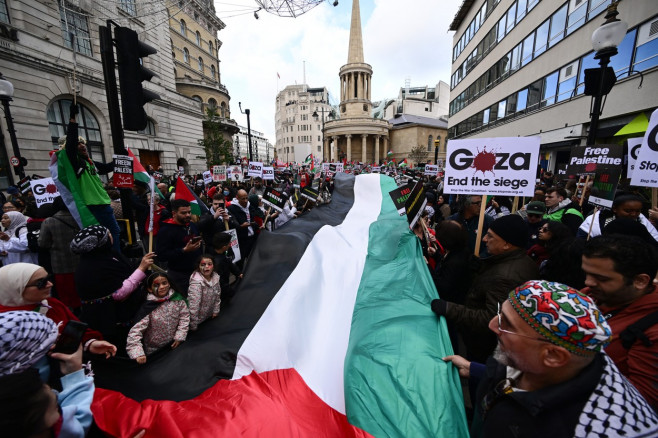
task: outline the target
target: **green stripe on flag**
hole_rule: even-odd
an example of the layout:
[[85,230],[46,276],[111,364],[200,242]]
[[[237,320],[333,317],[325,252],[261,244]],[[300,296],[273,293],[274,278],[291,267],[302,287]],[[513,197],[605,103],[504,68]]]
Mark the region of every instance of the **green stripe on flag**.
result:
[[382,195],[382,204],[379,219],[370,226],[368,253],[355,304],[348,348],[345,360],[345,396],[347,417],[350,423],[377,437],[461,437],[468,436],[460,379],[456,370],[451,364],[444,363],[441,358],[453,353],[444,319],[435,317],[430,308],[430,300],[439,297],[423,258],[419,241],[409,229],[406,218],[399,216],[387,192],[398,188],[392,178],[382,176],[380,180]]

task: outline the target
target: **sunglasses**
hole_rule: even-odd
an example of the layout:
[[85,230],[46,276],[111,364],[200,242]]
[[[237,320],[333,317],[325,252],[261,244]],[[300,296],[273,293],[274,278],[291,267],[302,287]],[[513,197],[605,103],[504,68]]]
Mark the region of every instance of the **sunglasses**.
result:
[[52,282],[52,275],[47,275],[47,276],[37,280],[32,284],[30,285],[26,285],[26,287],[35,287],[39,289],[43,289],[47,286],[48,282]]

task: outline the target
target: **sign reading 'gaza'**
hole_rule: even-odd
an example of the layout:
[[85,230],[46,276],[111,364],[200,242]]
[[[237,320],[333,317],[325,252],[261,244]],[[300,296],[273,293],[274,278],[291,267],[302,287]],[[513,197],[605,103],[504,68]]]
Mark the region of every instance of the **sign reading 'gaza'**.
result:
[[446,193],[463,194],[479,194],[523,196],[533,196],[537,167],[540,142],[539,137],[512,137],[508,138],[489,138],[481,139],[449,140],[447,147],[447,159],[445,171],[444,189]]

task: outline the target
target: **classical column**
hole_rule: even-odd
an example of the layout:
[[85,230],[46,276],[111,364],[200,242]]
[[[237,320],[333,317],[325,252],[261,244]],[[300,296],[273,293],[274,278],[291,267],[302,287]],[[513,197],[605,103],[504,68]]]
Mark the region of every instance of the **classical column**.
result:
[[362,134],[362,161],[365,165],[366,161],[366,154],[367,136],[369,135],[365,134]]
[[330,162],[335,162],[336,154],[337,149],[338,145],[339,136],[332,136],[334,145],[331,149],[331,153],[332,157],[331,156]]
[[351,139],[352,135],[350,134],[345,135],[347,143],[346,148],[347,157],[346,158],[348,162],[351,161],[352,161],[352,152]]
[[359,98],[363,98],[363,73],[359,72],[357,74],[358,81],[357,92],[357,97]]
[[380,135],[375,135],[375,145],[374,152],[375,156],[374,161],[375,165],[379,165],[380,155],[379,145]]
[[389,149],[388,144],[388,138],[387,136],[383,136],[383,141],[384,153],[386,157],[388,157],[388,153]]
[[328,146],[329,144],[328,139],[326,136],[323,140],[323,161],[328,161]]

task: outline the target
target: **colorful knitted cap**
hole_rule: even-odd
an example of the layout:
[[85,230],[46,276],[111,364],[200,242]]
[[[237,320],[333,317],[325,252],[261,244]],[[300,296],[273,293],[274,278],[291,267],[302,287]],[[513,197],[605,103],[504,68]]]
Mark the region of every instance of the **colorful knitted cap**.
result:
[[611,330],[598,308],[589,297],[570,287],[560,283],[538,280],[531,280],[518,287],[510,293],[508,298],[514,309],[533,329],[551,342],[565,348],[574,354],[585,355],[592,352],[599,352],[609,343],[611,336]]

